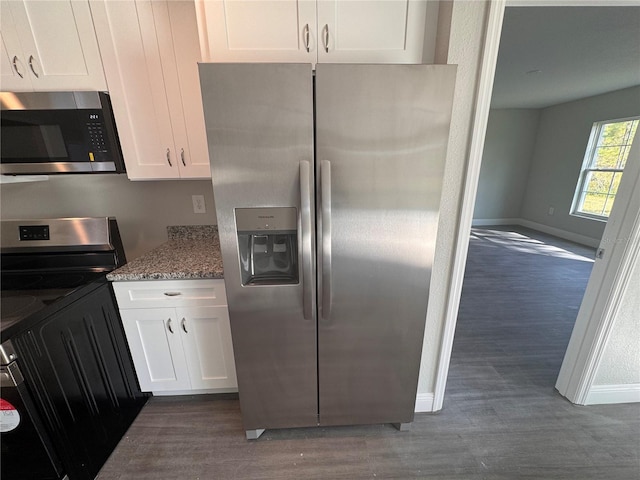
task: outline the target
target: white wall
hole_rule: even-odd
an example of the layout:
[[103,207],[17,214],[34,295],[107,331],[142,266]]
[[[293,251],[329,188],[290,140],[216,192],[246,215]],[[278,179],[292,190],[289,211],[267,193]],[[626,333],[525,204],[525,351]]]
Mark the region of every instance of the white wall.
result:
[[[40,218],[86,216],[116,216],[128,261],[167,241],[166,226],[192,224],[217,224],[211,184],[208,180],[184,181],[130,182],[125,175],[95,175],[75,175],[51,176],[49,181],[29,183],[3,184],[0,189],[0,214],[2,219]],[[206,214],[193,214],[191,194],[205,195]]]
[[615,319],[611,334],[605,347],[594,381],[594,385],[613,385],[640,384],[640,350],[639,346],[640,338],[640,260],[634,266],[628,283],[623,294],[620,306]]
[[416,411],[430,411],[432,406],[436,375],[446,313],[448,291],[452,270],[465,176],[468,160],[468,151],[473,122],[474,107],[484,39],[484,22],[489,3],[474,1],[456,1],[440,7],[439,32],[436,48],[436,62],[458,65],[451,126],[444,177],[437,242],[432,274],[418,388]]
[[[523,199],[520,217],[526,220],[591,238],[599,241],[604,230],[605,222],[577,217],[569,214],[577,181],[584,157],[592,126],[594,122],[640,115],[640,86],[549,107],[542,110],[526,189]],[[548,215],[549,207],[554,207],[554,215]]]
[[534,148],[540,115],[540,109],[495,109],[490,111],[474,212],[474,219],[486,220],[519,218]]

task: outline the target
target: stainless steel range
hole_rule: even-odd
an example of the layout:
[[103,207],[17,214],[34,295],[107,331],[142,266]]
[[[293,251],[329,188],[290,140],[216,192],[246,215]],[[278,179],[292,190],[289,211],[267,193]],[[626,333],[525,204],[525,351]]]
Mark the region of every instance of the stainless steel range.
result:
[[104,217],[1,221],[1,342],[0,349],[2,386],[0,416],[1,446],[1,477],[6,480],[28,478],[51,479],[93,479],[146,400],[138,387],[112,292],[104,275],[126,262],[116,220]]

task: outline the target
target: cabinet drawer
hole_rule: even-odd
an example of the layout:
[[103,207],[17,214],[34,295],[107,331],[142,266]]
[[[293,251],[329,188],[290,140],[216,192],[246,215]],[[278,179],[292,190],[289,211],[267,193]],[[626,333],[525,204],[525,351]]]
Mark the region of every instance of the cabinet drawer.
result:
[[120,309],[137,308],[152,308],[198,306],[215,306],[227,304],[224,281],[220,279],[205,279],[203,280],[165,280],[113,282],[113,286],[117,301]]

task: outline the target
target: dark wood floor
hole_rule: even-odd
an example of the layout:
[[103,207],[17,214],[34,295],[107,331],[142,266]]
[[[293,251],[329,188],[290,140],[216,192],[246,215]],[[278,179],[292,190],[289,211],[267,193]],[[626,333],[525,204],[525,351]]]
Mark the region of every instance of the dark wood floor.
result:
[[567,402],[553,388],[591,268],[593,250],[528,230],[498,227],[473,230],[444,408],[439,414],[418,414],[409,432],[399,432],[389,425],[268,431],[257,441],[245,441],[237,398],[232,395],[152,398],[98,476],[99,480],[188,479],[417,479],[640,479],[640,404],[577,407]]

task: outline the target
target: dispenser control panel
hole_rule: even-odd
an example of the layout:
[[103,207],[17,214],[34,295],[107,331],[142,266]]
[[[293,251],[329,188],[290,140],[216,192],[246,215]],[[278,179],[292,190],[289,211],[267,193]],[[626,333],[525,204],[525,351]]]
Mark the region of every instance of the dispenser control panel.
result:
[[293,207],[272,207],[268,208],[239,208],[235,209],[237,232],[243,232],[276,231],[288,232],[297,230],[297,209]]
[[297,209],[293,207],[266,207],[262,208],[235,208],[236,224],[242,285],[276,285],[297,284],[299,278],[298,269]]

